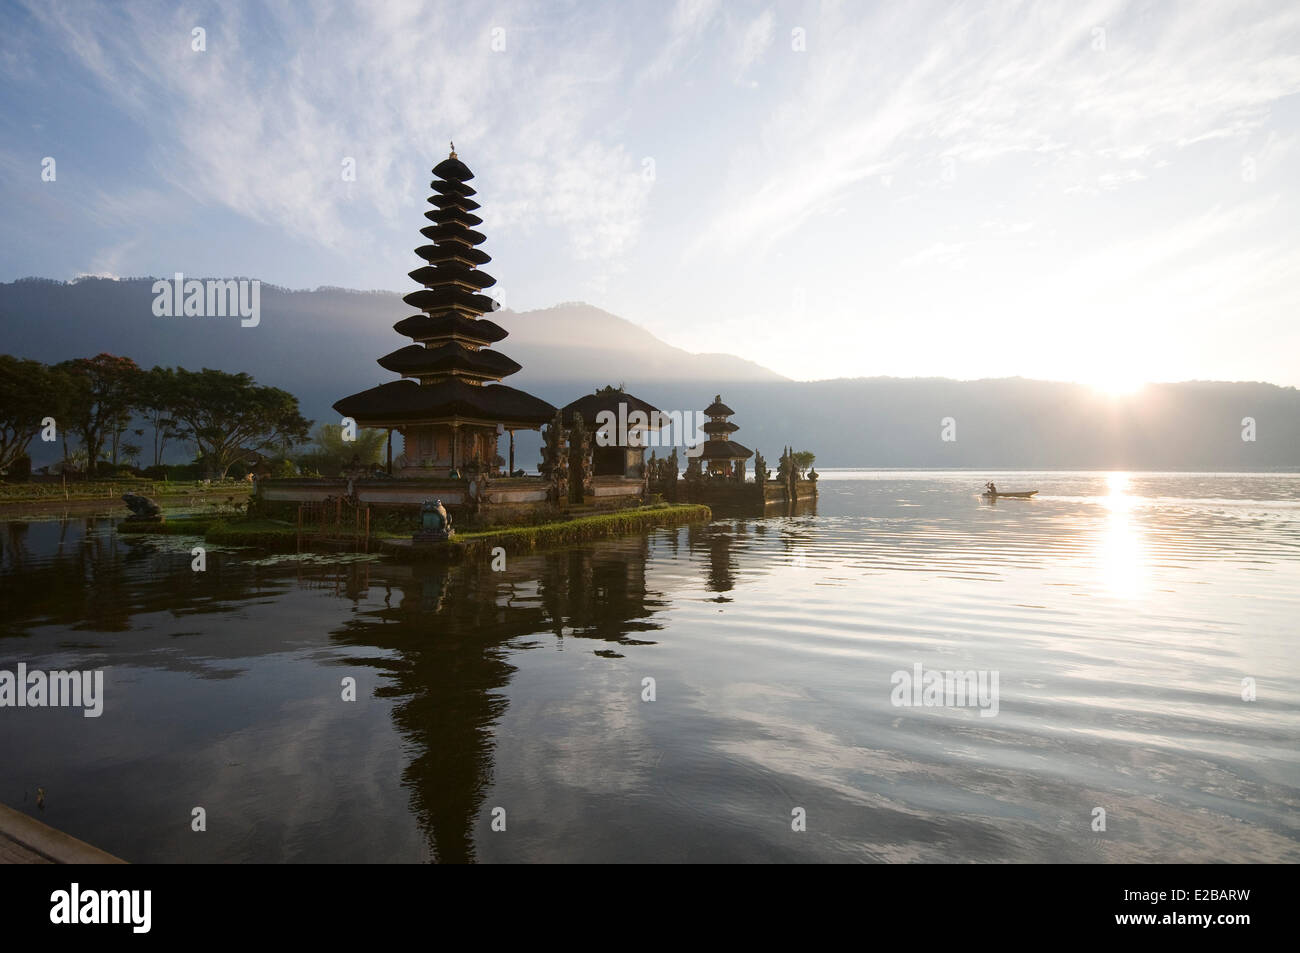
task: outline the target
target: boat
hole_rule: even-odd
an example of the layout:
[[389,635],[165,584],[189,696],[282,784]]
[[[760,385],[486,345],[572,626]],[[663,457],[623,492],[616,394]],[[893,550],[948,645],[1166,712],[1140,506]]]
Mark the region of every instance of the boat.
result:
[[983,497],[991,499],[1006,498],[1030,499],[1037,494],[1037,490],[1029,491],[1007,492],[1000,491],[993,493],[986,491],[982,494]]

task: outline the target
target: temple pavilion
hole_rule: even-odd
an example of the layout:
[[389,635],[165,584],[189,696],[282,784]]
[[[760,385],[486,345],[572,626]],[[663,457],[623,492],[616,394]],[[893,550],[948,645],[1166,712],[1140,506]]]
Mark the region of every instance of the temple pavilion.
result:
[[[660,410],[646,401],[627,393],[620,387],[607,386],[572,402],[561,409],[562,422],[565,428],[573,428],[579,415],[592,435],[592,476],[597,477],[616,477],[639,480],[644,476],[645,450],[649,443],[651,431],[661,431]],[[600,427],[600,420],[619,420],[623,425],[607,423]],[[637,413],[644,422],[629,420]]]
[[701,428],[708,436],[701,453],[701,458],[709,474],[716,476],[735,477],[743,479],[746,462],[753,455],[753,451],[731,440],[731,435],[738,431],[739,427],[728,419],[736,413],[722,402],[720,395],[716,395],[713,403],[704,410],[704,415],[709,419]]
[[[507,331],[482,315],[496,309],[493,300],[481,292],[497,281],[480,267],[492,259],[479,248],[486,237],[474,228],[483,222],[473,212],[480,207],[468,182],[475,177],[453,149],[447,158],[434,167],[428,226],[420,229],[427,242],[414,250],[425,263],[408,274],[422,287],[402,299],[421,312],[395,323],[394,329],[414,342],[377,359],[380,366],[402,378],[344,398],[332,405],[342,416],[354,418],[359,426],[384,429],[389,432],[387,468],[395,476],[457,477],[464,471],[498,473],[498,438],[502,432],[510,434],[510,467],[513,471],[514,430],[539,428],[553,418],[557,409],[541,399],[498,382],[521,369],[520,365],[491,346],[507,337]],[[392,431],[400,433],[403,447],[394,470]]]

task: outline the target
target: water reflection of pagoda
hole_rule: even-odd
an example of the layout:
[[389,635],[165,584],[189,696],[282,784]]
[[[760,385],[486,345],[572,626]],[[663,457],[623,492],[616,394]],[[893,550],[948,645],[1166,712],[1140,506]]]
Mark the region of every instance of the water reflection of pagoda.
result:
[[[663,604],[646,590],[647,540],[638,540],[513,560],[509,572],[494,572],[486,565],[470,563],[451,569],[422,564],[385,567],[383,574],[392,591],[384,607],[357,615],[332,637],[340,643],[364,649],[365,661],[385,673],[390,681],[376,694],[399,699],[393,711],[394,723],[410,744],[411,759],[401,778],[434,857],[441,862],[473,862],[477,835],[488,832],[485,800],[497,781],[494,761],[497,725],[507,708],[506,689],[517,670],[511,655],[536,645],[525,638],[547,632],[595,642],[597,655],[615,655],[619,646],[649,644],[643,636],[660,625],[649,617]],[[380,574],[372,570],[368,580],[383,585]]]
[[481,315],[496,309],[492,299],[480,293],[497,281],[479,267],[492,259],[478,247],[486,237],[473,229],[483,221],[472,212],[480,207],[471,197],[477,192],[466,184],[474,175],[454,152],[434,168],[432,210],[424,214],[433,223],[420,231],[430,242],[415,251],[427,263],[409,274],[424,287],[402,299],[423,312],[397,322],[395,329],[415,342],[379,358],[378,364],[403,378],[341,399],[333,408],[363,426],[389,430],[388,471],[393,472],[391,434],[397,429],[404,443],[396,475],[451,476],[466,467],[496,472],[499,431],[509,432],[513,468],[513,431],[520,429],[536,429],[553,418],[556,408],[539,398],[496,382],[522,369],[519,364],[490,347],[508,336],[504,329]]
[[707,554],[708,566],[706,585],[708,590],[717,594],[710,601],[724,603],[734,601],[728,595],[735,587],[736,562],[733,552],[733,533],[731,528],[718,524],[706,526],[693,526],[688,528],[688,544],[692,552],[703,552]]

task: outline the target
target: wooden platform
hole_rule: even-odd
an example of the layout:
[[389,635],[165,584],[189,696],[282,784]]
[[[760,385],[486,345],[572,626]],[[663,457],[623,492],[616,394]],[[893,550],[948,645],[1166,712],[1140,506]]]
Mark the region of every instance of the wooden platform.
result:
[[51,827],[19,811],[0,804],[0,864],[120,864],[124,861]]

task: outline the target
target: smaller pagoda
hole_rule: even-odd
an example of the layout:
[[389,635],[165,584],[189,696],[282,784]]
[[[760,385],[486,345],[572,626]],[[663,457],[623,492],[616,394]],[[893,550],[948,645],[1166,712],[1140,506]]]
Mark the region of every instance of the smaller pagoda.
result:
[[715,395],[714,402],[703,411],[708,419],[701,429],[707,434],[700,456],[710,476],[744,480],[746,461],[753,456],[753,451],[731,440],[731,436],[739,430],[738,426],[728,419],[736,413],[722,402],[720,395]]

